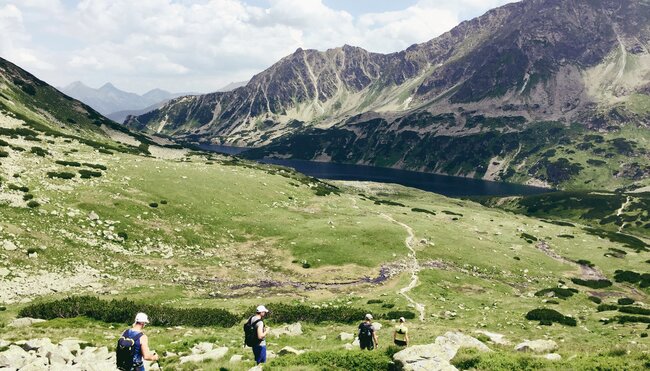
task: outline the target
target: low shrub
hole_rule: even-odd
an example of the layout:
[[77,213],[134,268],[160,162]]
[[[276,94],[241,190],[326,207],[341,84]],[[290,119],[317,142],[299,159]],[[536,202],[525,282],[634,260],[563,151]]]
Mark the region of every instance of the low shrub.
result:
[[575,326],[578,324],[574,318],[566,316],[555,310],[546,308],[537,308],[539,309],[534,309],[528,312],[525,317],[527,320],[545,322],[545,323],[552,322],[558,323],[569,326]]
[[630,314],[649,315],[650,315],[650,309],[643,308],[639,307],[629,306],[623,306],[619,308],[619,312]]
[[14,190],[19,191],[26,193],[29,192],[29,188],[25,186],[20,186],[13,184],[9,184],[8,187],[10,190]]
[[416,318],[416,314],[414,312],[408,311],[390,311],[384,316],[382,317],[389,319],[400,319],[398,318],[403,317],[406,319],[412,319]]
[[[350,323],[363,320],[366,313],[364,310],[346,306],[335,307],[331,306],[318,308],[304,305],[294,305],[278,303],[276,304],[270,304],[266,307],[270,310],[270,314],[268,318],[270,322],[281,323],[292,323],[296,322],[317,323],[327,322]],[[254,307],[247,312],[254,313]]]
[[117,236],[121,238],[126,241],[128,239],[128,235],[127,232],[121,231],[117,233]]
[[24,195],[23,196],[23,200],[26,201],[32,200],[35,197],[31,194],[26,194]]
[[158,207],[158,203],[154,202],[150,203],[149,202],[149,206],[152,208],[156,208]]
[[571,280],[574,284],[583,286],[588,287],[594,289],[600,289],[612,286],[612,282],[606,279],[592,280],[585,280],[577,278],[571,278]]
[[646,332],[640,334],[641,339],[642,338],[646,338],[648,337],[648,333],[644,333]]
[[531,243],[538,240],[535,236],[525,233],[521,233],[520,237],[525,240],[529,243]]
[[46,150],[40,147],[31,147],[30,152],[35,154],[36,155],[42,157],[46,157],[44,156],[49,155],[49,152]]
[[81,164],[83,165],[94,169],[103,170],[107,170],[107,167],[103,165],[99,164],[83,163]]
[[113,152],[105,149],[103,148],[97,148],[97,150],[99,153],[111,155],[113,154]]
[[166,306],[137,303],[129,300],[123,299],[107,301],[91,296],[75,296],[59,300],[41,303],[31,304],[20,310],[19,315],[23,317],[28,317],[45,319],[87,317],[109,323],[118,323],[127,324],[132,323],[135,313],[144,312],[148,314],[152,325],[159,326],[192,326],[201,327],[210,326],[231,327],[239,323],[239,317],[223,309],[215,308],[175,308]]
[[613,304],[600,304],[599,306],[598,304],[597,310],[598,312],[609,311],[617,310],[618,308],[618,306]]
[[4,158],[9,156],[9,153],[5,151],[1,150],[0,151],[0,158]]
[[628,297],[624,298],[619,298],[617,302],[620,305],[630,305],[634,304],[635,300],[630,298],[626,298]]
[[81,165],[81,163],[73,161],[58,160],[54,162],[60,165],[74,167],[80,167]]
[[620,324],[629,323],[650,323],[650,317],[642,316],[629,316],[625,315],[623,316],[618,316],[614,319]]
[[382,303],[382,308],[385,308],[390,309],[395,307],[395,304],[393,303],[384,303],[383,305]]
[[168,202],[167,200],[161,200],[160,203],[161,205],[165,205],[169,203]]
[[28,248],[27,251],[28,256],[30,254],[38,253],[39,251],[39,249],[35,248]]
[[578,293],[578,290],[570,288],[566,289],[562,288],[559,288],[555,287],[557,288],[551,288],[543,289],[535,293],[535,297],[536,296],[540,297],[545,296],[549,293],[553,293],[554,296],[559,298],[564,299],[568,298],[574,295],[574,293]]
[[78,171],[82,179],[88,179],[94,177],[101,177],[102,175],[102,173],[97,171],[93,171],[84,169]]
[[379,299],[371,299],[367,301],[367,304],[378,304],[383,303],[383,300]]
[[602,303],[602,299],[600,297],[594,296],[589,296],[588,299],[593,302],[597,304],[601,304]]
[[4,306],[0,306],[0,311],[6,311],[6,307]]
[[420,208],[412,208],[411,211],[416,212],[428,214],[432,215],[436,215],[436,213],[432,211],[426,209]]
[[576,261],[577,264],[590,267],[594,267],[595,265],[588,260],[584,259],[580,259]]
[[358,350],[351,351],[345,350],[333,350],[329,351],[315,351],[309,352],[299,355],[289,355],[273,359],[268,365],[273,368],[290,369],[300,366],[314,366],[319,369],[328,370],[353,370],[364,371],[387,370],[392,366],[392,361],[389,355],[383,352],[374,351],[370,352]]
[[50,178],[70,179],[74,178],[75,176],[75,174],[67,172],[48,172],[47,175]]
[[34,200],[29,200],[31,201],[27,202],[27,206],[30,208],[35,208],[40,206],[40,203]]

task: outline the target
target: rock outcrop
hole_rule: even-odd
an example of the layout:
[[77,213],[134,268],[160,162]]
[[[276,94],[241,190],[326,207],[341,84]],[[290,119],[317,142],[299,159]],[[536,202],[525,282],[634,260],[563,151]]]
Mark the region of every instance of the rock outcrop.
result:
[[433,344],[411,346],[395,354],[393,358],[396,364],[404,370],[422,371],[429,370],[441,370],[445,371],[452,370],[456,370],[456,368],[450,364],[450,360],[454,357],[459,349],[464,348],[472,348],[486,352],[491,350],[487,346],[478,340],[470,336],[457,332],[447,332],[445,335],[437,337]]

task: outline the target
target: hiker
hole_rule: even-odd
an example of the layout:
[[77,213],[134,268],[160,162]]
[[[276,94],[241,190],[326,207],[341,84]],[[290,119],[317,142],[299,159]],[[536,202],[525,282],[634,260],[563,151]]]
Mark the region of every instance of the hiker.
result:
[[148,316],[144,313],[137,313],[134,323],[130,329],[125,330],[118,342],[116,353],[117,365],[118,369],[124,371],[145,371],[143,360],[152,361],[158,361],[159,356],[149,350],[148,338],[143,331],[145,325],[149,323]]
[[359,342],[361,350],[367,349],[368,350],[372,350],[378,347],[378,342],[375,330],[372,324],[373,315],[367,313],[363,322],[359,324],[358,328],[359,330],[358,334]]
[[399,324],[395,328],[393,336],[394,344],[400,347],[408,346],[409,341],[408,334],[408,329],[405,325],[405,318],[400,316],[399,320]]
[[252,347],[253,352],[256,363],[258,365],[266,362],[266,343],[265,339],[270,330],[270,328],[264,325],[263,318],[267,315],[268,309],[263,305],[261,305],[256,308],[256,314],[250,317],[244,325],[245,339],[245,345]]

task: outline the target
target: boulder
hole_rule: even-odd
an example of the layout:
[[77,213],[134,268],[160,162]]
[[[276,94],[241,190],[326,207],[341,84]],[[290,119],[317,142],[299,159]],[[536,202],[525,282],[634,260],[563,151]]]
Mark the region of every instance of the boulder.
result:
[[341,332],[338,336],[337,338],[340,340],[344,341],[348,341],[353,340],[355,336],[353,334],[344,332]]
[[22,348],[26,351],[35,350],[39,350],[39,348],[47,347],[50,348],[54,347],[54,346],[49,338],[38,338],[36,339],[32,339],[28,340],[23,343],[22,344]]
[[231,363],[238,363],[242,361],[243,357],[244,356],[236,354],[232,356],[231,357],[229,361]]
[[90,221],[94,221],[99,220],[99,218],[98,214],[93,211],[92,211],[88,214],[88,218]]
[[7,326],[16,328],[29,327],[36,323],[46,322],[45,321],[45,320],[26,317],[23,318],[18,318],[13,320],[13,321]]
[[515,350],[524,352],[543,353],[551,353],[558,349],[558,346],[556,342],[552,340],[546,340],[541,339],[537,340],[527,340],[515,346]]
[[[352,350],[356,348],[355,347],[353,344],[349,343],[343,345],[344,349],[348,350]],[[357,347],[358,349],[358,346]]]
[[260,365],[253,367],[248,370],[249,371],[263,371],[263,367]]
[[192,354],[202,354],[206,353],[210,351],[214,348],[214,344],[206,342],[202,342],[197,344],[191,349]]
[[373,322],[372,326],[375,331],[377,331],[381,330],[382,326],[382,324],[377,322]]
[[267,350],[267,359],[271,359],[276,358],[278,357],[276,353],[270,350]]
[[448,362],[454,358],[458,350],[462,348],[472,348],[486,352],[491,350],[487,346],[478,340],[470,336],[457,332],[448,332],[443,336],[436,337],[435,343],[426,345],[418,345],[409,347],[395,354],[393,358],[396,364],[404,370],[455,370],[457,369]]
[[493,344],[504,345],[510,345],[511,343],[506,338],[505,340],[505,335],[496,333],[494,333],[482,330],[478,330],[474,333],[482,334],[488,337]]
[[289,346],[284,346],[278,353],[278,355],[281,356],[289,354],[293,354],[298,355],[302,354],[306,351],[302,350],[298,350],[294,348]]
[[12,241],[6,240],[2,242],[2,245],[4,250],[9,251],[14,251],[18,249],[18,248]]
[[80,343],[85,343],[81,340],[72,338],[68,338],[63,340],[59,343],[59,347],[60,346],[66,350],[71,353],[79,352],[81,349]]
[[276,328],[271,329],[270,334],[277,338],[283,335],[290,336],[298,336],[303,334],[301,323],[297,321],[297,323],[286,325],[282,327]]
[[551,353],[544,355],[544,358],[551,361],[560,361],[562,358],[560,354],[554,353]]
[[4,277],[8,276],[11,272],[8,268],[2,267],[0,269],[0,277]]
[[195,363],[203,362],[207,360],[218,360],[224,357],[228,353],[229,348],[225,347],[220,347],[218,348],[212,349],[204,353],[200,354],[194,354],[186,356],[180,358],[180,363],[183,364],[189,362],[197,362]]
[[0,353],[0,368],[6,367],[10,367],[21,368],[27,364],[29,360],[33,357],[22,348],[16,345],[10,345],[8,349]]

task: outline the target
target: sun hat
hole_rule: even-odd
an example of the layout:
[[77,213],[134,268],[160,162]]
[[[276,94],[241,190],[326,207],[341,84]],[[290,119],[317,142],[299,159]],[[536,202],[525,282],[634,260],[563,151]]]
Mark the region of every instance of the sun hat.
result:
[[141,312],[137,314],[134,322],[137,323],[149,323],[149,320],[147,314]]
[[373,316],[370,314],[366,314],[365,317],[366,319],[371,320],[373,319]]
[[269,312],[269,310],[263,305],[261,305],[256,308],[256,313]]

